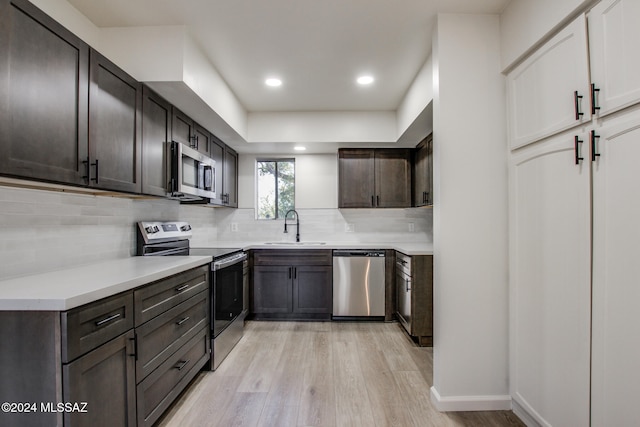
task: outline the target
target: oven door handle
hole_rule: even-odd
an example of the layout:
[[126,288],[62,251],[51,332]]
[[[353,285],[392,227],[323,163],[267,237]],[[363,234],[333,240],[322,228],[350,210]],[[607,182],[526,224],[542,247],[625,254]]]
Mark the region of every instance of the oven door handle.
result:
[[238,263],[242,262],[247,259],[247,255],[246,254],[242,254],[242,256],[234,257],[230,257],[230,259],[224,259],[217,261],[216,260],[213,264],[213,270],[216,271],[227,267]]

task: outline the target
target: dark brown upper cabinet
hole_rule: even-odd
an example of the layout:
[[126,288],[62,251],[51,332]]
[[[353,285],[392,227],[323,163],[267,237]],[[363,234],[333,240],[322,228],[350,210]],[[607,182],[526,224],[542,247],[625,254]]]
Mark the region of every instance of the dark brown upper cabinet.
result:
[[188,146],[210,157],[210,143],[211,135],[207,130],[197,124],[188,116],[175,107],[173,107],[172,120],[172,140]]
[[216,193],[216,199],[210,199],[209,203],[220,206],[237,207],[237,165],[238,157],[236,152],[212,135],[210,147],[211,149],[210,157],[215,161],[215,170],[214,174]]
[[403,208],[411,206],[411,151],[407,149],[339,149],[339,157],[339,208]]
[[166,196],[168,187],[167,144],[171,139],[171,104],[158,95],[146,86],[143,86],[142,119],[142,193],[151,195]]
[[224,175],[223,184],[223,189],[224,205],[230,207],[238,207],[238,193],[237,189],[238,169],[238,154],[233,150],[227,146],[225,148],[224,167],[223,171]]
[[84,162],[88,154],[88,94],[89,46],[30,3],[23,0],[0,0],[0,174],[69,184],[86,185]]
[[416,207],[433,205],[433,152],[433,148],[432,135],[429,135],[416,146],[414,153],[413,195],[414,205]]
[[141,135],[142,85],[99,53],[92,49],[90,53],[89,121],[89,148],[88,173],[90,186],[104,189],[136,193],[141,192]]

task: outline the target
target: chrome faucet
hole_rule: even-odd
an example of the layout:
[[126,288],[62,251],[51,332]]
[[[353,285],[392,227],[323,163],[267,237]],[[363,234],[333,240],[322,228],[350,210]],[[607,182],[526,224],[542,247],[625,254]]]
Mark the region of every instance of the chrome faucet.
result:
[[300,230],[299,217],[298,212],[292,209],[288,211],[287,211],[284,218],[284,233],[288,233],[287,228],[287,218],[292,211],[295,215],[296,221],[296,242],[300,242],[300,237],[299,228]]

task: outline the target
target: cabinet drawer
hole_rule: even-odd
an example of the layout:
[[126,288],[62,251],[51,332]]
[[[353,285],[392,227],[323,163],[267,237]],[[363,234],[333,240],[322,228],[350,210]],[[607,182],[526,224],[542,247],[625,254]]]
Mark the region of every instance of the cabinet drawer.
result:
[[138,426],[151,426],[163,413],[206,363],[209,357],[208,344],[208,328],[203,328],[192,339],[169,358],[141,383],[137,387],[137,404]]
[[135,325],[138,326],[147,321],[155,317],[208,288],[209,282],[209,266],[208,265],[181,273],[151,284],[139,289],[134,292],[135,308]]
[[332,265],[332,251],[329,249],[309,249],[277,250],[266,249],[262,250],[254,250],[253,255],[254,265],[283,265],[287,266],[304,265]]
[[138,344],[138,356],[136,374],[137,383],[141,381],[187,341],[200,329],[208,325],[208,292],[204,291],[176,306],[159,316],[144,324],[136,329]]
[[133,292],[126,292],[85,305],[72,310],[61,313],[61,340],[62,362],[66,363],[133,328]]

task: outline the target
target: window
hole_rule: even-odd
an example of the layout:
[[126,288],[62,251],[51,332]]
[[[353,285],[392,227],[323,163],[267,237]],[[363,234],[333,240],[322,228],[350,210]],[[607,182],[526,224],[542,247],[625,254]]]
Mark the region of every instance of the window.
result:
[[284,218],[287,211],[295,208],[295,164],[294,159],[263,159],[257,161],[257,206],[256,215],[258,219],[273,219]]

